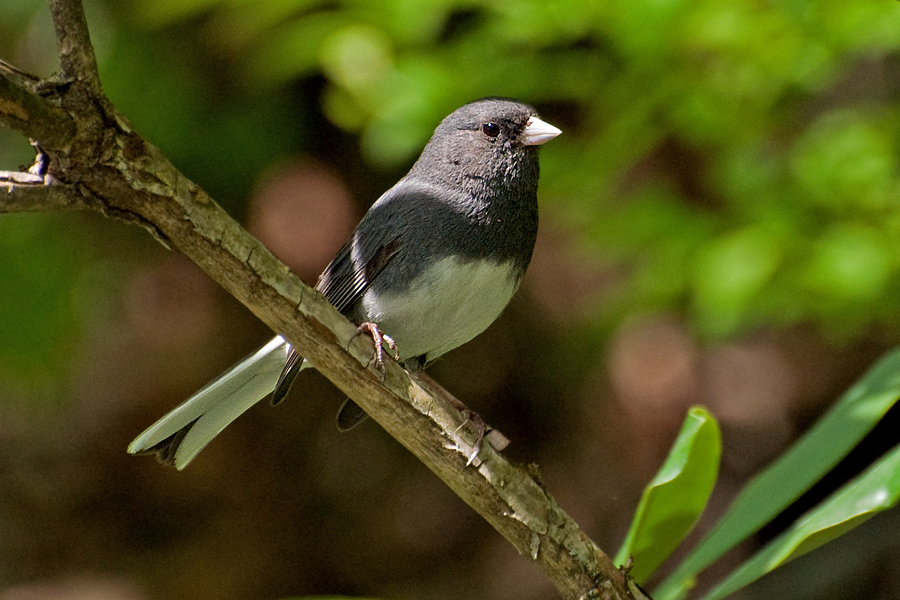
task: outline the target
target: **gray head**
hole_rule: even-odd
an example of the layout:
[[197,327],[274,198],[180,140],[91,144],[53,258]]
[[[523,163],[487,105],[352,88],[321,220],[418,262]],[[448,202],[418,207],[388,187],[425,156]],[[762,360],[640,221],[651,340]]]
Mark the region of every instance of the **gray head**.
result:
[[409,174],[411,178],[422,179],[435,184],[451,185],[469,193],[482,194],[504,189],[515,194],[519,190],[509,188],[523,188],[520,193],[536,190],[538,175],[537,146],[558,135],[560,130],[540,120],[534,108],[523,103],[503,98],[485,98],[465,105],[453,112],[442,121]]

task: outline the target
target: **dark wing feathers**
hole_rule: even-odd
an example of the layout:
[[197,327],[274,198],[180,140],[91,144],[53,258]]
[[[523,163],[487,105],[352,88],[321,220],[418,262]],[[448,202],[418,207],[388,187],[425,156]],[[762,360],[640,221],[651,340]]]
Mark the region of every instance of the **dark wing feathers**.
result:
[[285,398],[296,376],[299,372],[299,368],[303,358],[298,354],[292,348],[290,352],[286,363],[281,373],[277,382],[270,402],[273,407],[278,404]]
[[[395,238],[386,244],[379,246],[372,256],[364,264],[355,264],[352,258],[352,242],[344,245],[320,277],[317,288],[342,314],[355,303],[365,292],[378,275],[397,254],[401,246],[399,238]],[[289,391],[302,363],[302,358],[292,347],[287,361],[274,390],[271,402],[273,406],[281,402]]]
[[397,254],[400,249],[400,238],[396,238],[378,247],[371,257],[364,263],[358,264],[353,261],[351,248],[352,244],[348,243],[341,249],[320,278],[317,288],[328,299],[330,303],[343,313],[361,297],[378,275]]

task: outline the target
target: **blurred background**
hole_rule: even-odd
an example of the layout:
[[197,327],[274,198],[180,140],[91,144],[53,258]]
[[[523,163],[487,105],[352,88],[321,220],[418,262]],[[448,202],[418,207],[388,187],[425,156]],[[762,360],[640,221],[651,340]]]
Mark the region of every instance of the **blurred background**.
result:
[[[511,439],[510,458],[540,465],[545,483],[567,512],[611,555],[618,549],[641,491],[663,460],[689,405],[702,402],[722,421],[725,448],[720,483],[695,537],[723,512],[742,484],[791,444],[879,355],[900,342],[900,4],[883,0],[762,2],[751,0],[508,1],[86,0],[105,91],[135,127],[311,285],[369,205],[407,170],[441,118],[466,101],[494,94],[528,101],[565,133],[542,149],[541,228],[534,259],[517,298],[490,331],[432,365],[429,373]],[[281,407],[257,406],[229,428],[182,473],[125,454],[127,443],[160,416],[273,334],[189,261],[157,244],[146,232],[96,214],[8,214],[0,217],[0,600],[82,600],[266,599],[331,594],[408,599],[547,599],[557,597],[548,580],[373,422],[339,435],[332,420],[343,396],[318,374],[305,372]],[[839,541],[742,591],[741,598],[900,598],[900,517],[890,511]],[[41,0],[0,0],[0,59],[46,78],[59,67],[48,9]],[[700,581],[700,590],[899,439],[897,414],[892,414],[834,474]],[[0,169],[18,170],[34,157],[27,141],[0,128]]]

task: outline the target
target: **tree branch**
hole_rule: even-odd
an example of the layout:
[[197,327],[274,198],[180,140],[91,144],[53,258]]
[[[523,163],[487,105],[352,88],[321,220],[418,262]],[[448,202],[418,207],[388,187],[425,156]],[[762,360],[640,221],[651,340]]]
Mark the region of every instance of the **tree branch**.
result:
[[64,147],[76,133],[75,120],[64,110],[46,98],[36,93],[39,83],[35,82],[31,84],[14,69],[0,61],[0,123],[13,130],[33,139],[41,139],[51,147]]
[[48,0],[50,10],[56,34],[62,74],[65,81],[80,81],[94,94],[99,96],[102,92],[95,54],[91,43],[86,19],[81,0]]
[[[460,403],[426,376],[412,377],[395,362],[387,360],[384,382],[368,365],[373,355],[372,342],[354,335],[356,329],[321,294],[303,284],[261,244],[232,220],[204,191],[177,171],[161,152],[138,136],[101,93],[79,0],[50,0],[58,35],[63,71],[72,84],[58,88],[61,109],[9,78],[0,81],[0,107],[13,106],[17,119],[3,118],[4,123],[34,138],[49,159],[49,184],[7,182],[2,211],[89,207],[129,222],[137,222],[190,258],[276,332],[284,334],[303,356],[445,482],[522,553],[545,571],[565,599],[638,599],[646,597],[577,526],[531,473],[509,462],[487,442],[473,465],[466,465],[474,437],[456,407]],[[52,126],[37,125],[44,115],[52,116]]]
[[74,186],[62,185],[46,185],[41,177],[25,173],[13,173],[0,171],[0,214],[20,212],[45,212],[67,210],[81,210],[90,208],[88,201]]

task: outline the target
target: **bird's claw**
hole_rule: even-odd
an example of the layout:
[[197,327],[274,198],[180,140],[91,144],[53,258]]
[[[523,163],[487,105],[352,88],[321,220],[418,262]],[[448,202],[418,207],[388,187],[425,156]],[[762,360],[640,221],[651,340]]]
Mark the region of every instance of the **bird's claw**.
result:
[[390,336],[381,332],[377,324],[369,322],[365,322],[358,327],[354,337],[366,333],[372,337],[375,348],[375,365],[382,381],[385,379],[384,350],[383,346],[387,345],[393,353],[393,358],[399,361],[399,354],[396,343]]
[[484,439],[488,429],[487,425],[481,416],[477,413],[465,407],[462,411],[465,419],[456,430],[457,434],[461,429],[468,424],[472,424],[476,431],[476,435],[471,452],[467,457],[467,467],[472,465],[478,456],[483,446]]

